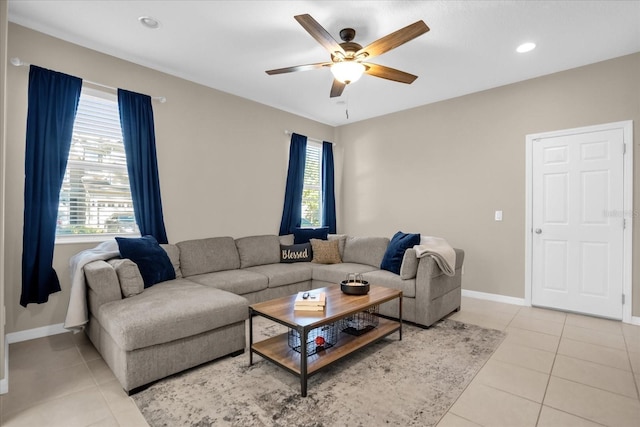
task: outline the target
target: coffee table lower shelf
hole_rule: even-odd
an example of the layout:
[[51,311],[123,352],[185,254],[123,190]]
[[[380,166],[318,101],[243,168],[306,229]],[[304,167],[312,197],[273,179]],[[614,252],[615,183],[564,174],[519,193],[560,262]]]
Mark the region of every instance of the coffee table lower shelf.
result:
[[[401,329],[401,324],[397,321],[381,318],[377,327],[359,336],[355,336],[340,332],[338,340],[334,346],[307,357],[307,367],[306,376],[312,375],[325,367],[346,356]],[[251,347],[251,351],[299,376],[303,375],[301,367],[300,353],[290,348],[288,344],[288,333],[280,335],[255,343]]]

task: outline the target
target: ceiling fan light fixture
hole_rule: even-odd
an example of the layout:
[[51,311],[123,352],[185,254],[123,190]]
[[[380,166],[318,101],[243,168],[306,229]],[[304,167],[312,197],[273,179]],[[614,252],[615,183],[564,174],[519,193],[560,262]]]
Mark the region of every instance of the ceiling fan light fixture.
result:
[[335,79],[345,84],[349,84],[355,82],[361,77],[365,70],[365,66],[359,62],[353,61],[343,61],[334,63],[331,67],[331,71]]

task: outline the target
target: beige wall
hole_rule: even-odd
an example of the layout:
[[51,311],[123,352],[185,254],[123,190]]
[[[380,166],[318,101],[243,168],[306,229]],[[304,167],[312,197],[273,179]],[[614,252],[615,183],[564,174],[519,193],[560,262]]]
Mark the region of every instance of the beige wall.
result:
[[[173,242],[193,238],[224,235],[239,237],[254,234],[277,234],[281,218],[288,159],[289,137],[283,133],[285,129],[330,141],[334,139],[335,128],[180,79],[49,37],[14,24],[9,24],[9,57],[18,56],[24,61],[111,86],[167,98],[166,104],[154,103],[157,146],[164,214],[169,240]],[[62,283],[62,292],[51,295],[49,302],[41,305],[31,304],[25,309],[20,306],[24,162],[28,69],[23,67],[8,67],[7,183],[6,281],[7,333],[63,323],[69,296],[68,258],[81,250],[96,245],[57,245],[55,253],[54,265]],[[340,164],[340,146],[336,151],[336,164]]]
[[[634,164],[634,211],[636,219],[640,217],[640,174],[637,170],[640,148],[640,53],[624,57],[441,102],[374,119],[339,127],[338,134],[344,146],[343,209],[346,214],[342,223],[343,230],[355,235],[390,235],[399,230],[446,237],[453,245],[466,251],[463,285],[464,289],[521,298],[525,297],[525,136],[529,134],[633,119],[635,125]],[[640,316],[640,224],[635,224],[633,246],[634,255],[633,316]],[[504,210],[503,222],[494,222],[494,210]]]

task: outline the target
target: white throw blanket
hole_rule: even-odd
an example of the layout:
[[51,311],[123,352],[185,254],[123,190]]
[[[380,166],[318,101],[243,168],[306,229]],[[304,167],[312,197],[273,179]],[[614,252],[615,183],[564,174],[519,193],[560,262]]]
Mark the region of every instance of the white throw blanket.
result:
[[443,273],[449,276],[455,276],[456,255],[455,251],[444,238],[429,236],[421,236],[420,244],[413,247],[416,252],[416,256],[419,258],[426,256],[432,256],[436,263]]
[[76,332],[80,332],[88,322],[87,295],[85,279],[83,268],[87,263],[98,260],[105,260],[120,256],[117,241],[112,239],[101,243],[94,248],[83,251],[71,257],[70,262],[71,287],[70,298],[65,321],[64,328]]

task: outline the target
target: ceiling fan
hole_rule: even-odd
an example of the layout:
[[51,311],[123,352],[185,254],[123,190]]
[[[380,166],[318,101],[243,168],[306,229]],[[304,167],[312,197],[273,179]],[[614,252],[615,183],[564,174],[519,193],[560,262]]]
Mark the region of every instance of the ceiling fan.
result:
[[346,85],[355,82],[364,73],[374,76],[402,83],[411,84],[417,76],[392,68],[363,61],[380,55],[405,43],[429,31],[429,27],[421,20],[405,27],[375,41],[363,48],[361,45],[352,41],[355,37],[355,30],[351,28],[346,28],[340,31],[340,37],[344,42],[338,43],[314,18],[307,14],[293,16],[306,31],[324,47],[331,54],[331,61],[283,68],[265,71],[268,75],[272,75],[330,67],[334,78],[329,97],[337,97],[341,95]]

